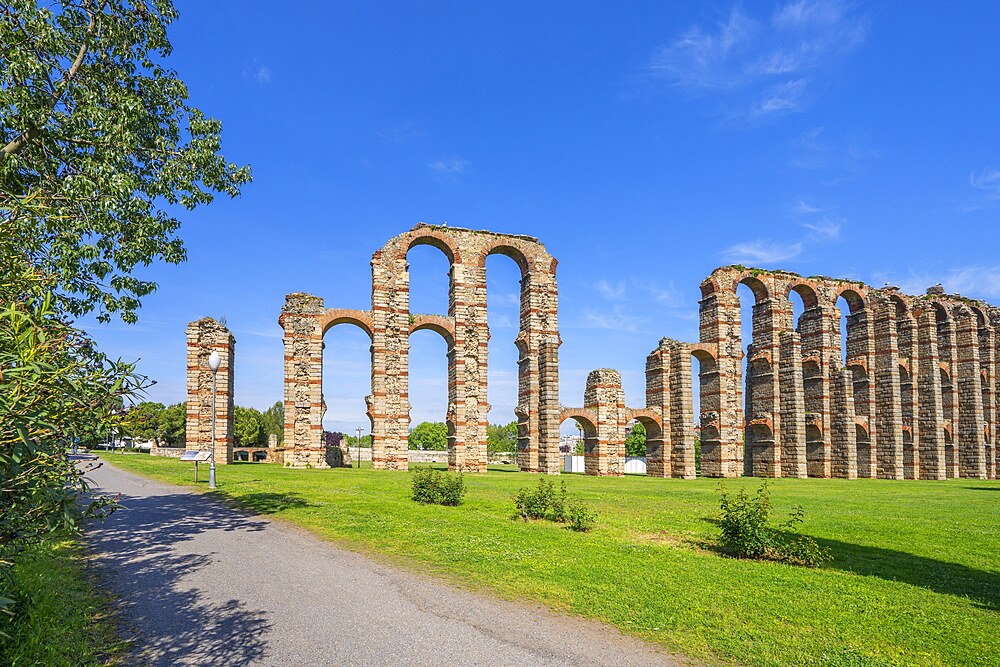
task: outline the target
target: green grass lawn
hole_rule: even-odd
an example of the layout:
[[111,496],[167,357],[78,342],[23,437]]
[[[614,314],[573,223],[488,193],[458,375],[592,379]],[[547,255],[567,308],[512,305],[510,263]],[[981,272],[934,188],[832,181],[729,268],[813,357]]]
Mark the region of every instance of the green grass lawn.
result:
[[117,635],[117,625],[109,613],[111,599],[96,590],[87,567],[87,560],[78,542],[71,538],[57,538],[45,544],[34,546],[17,558],[11,587],[4,581],[0,593],[15,600],[13,617],[0,616],[0,665],[12,667],[30,667],[43,665],[47,667],[84,667],[119,664],[125,647]]
[[[594,531],[577,534],[555,523],[514,521],[511,497],[522,486],[535,486],[539,477],[499,467],[484,475],[466,475],[468,493],[461,507],[420,506],[409,499],[409,474],[366,469],[290,470],[263,464],[220,466],[218,494],[234,499],[251,509],[292,522],[349,548],[373,554],[470,588],[485,588],[504,598],[534,600],[567,612],[600,619],[698,661],[755,665],[1000,665],[1000,481],[773,480],[770,485],[777,518],[784,519],[792,505],[801,504],[806,512],[801,531],[832,551],[834,561],[819,570],[721,557],[710,549],[717,536],[718,480],[666,480],[641,477],[609,478],[563,475],[572,497],[580,498],[600,514]],[[119,454],[105,457],[123,468],[164,481],[193,486],[191,465],[171,459]],[[757,488],[760,479],[727,480],[728,489]]]

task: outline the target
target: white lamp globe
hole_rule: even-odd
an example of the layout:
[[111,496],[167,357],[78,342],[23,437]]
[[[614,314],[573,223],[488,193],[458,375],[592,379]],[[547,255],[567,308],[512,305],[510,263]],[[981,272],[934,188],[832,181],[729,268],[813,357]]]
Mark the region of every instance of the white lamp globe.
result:
[[221,362],[221,358],[217,351],[212,351],[209,357],[209,365],[212,371],[214,372],[218,370],[220,366]]

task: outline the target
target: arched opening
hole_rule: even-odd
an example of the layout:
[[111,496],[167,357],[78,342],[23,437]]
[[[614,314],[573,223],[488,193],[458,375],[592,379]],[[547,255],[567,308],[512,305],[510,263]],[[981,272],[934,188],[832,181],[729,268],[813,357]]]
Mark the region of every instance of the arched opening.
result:
[[[894,304],[899,365],[898,371],[900,382],[901,419],[904,432],[903,457],[904,479],[919,479],[919,455],[915,446],[913,434],[917,427],[916,419],[917,409],[916,402],[917,392],[910,369],[914,367],[914,362],[917,356],[917,339],[916,324],[906,303],[898,295],[892,294],[890,298]],[[909,441],[904,435],[909,431]]]
[[[487,399],[491,406],[487,436],[488,450],[491,458],[502,455],[516,461],[518,439],[518,416],[516,411],[519,401],[519,365],[520,354],[516,341],[520,328],[520,315],[522,307],[522,275],[518,262],[508,257],[501,257],[496,253],[485,258],[487,321],[490,333],[487,352],[488,394]],[[528,427],[526,423],[521,429],[527,431]]]
[[717,450],[720,446],[719,414],[718,400],[720,389],[718,366],[714,357],[703,350],[692,350],[693,401],[695,418],[694,431],[695,466],[696,476],[702,476],[702,461],[706,453],[711,454],[713,449]]
[[870,434],[867,428],[860,424],[856,424],[856,448],[858,461],[862,460],[862,455],[865,461],[872,461],[871,441]]
[[323,420],[324,431],[344,434],[350,443],[355,444],[357,427],[362,429],[363,446],[371,446],[370,420],[367,413],[366,396],[371,393],[371,338],[361,323],[346,320],[331,325],[324,334],[323,353],[323,390],[325,409]]
[[409,312],[416,314],[449,314],[451,265],[450,250],[426,243],[417,242],[408,251],[406,255],[409,277]]
[[596,456],[597,450],[597,433],[596,428],[592,421],[582,416],[568,416],[560,423],[560,432],[561,436],[560,447],[564,457],[563,472],[584,474],[587,469],[587,456]]
[[408,445],[410,449],[430,450],[443,452],[448,450],[455,433],[449,433],[446,425],[449,399],[449,346],[445,335],[439,330],[428,328],[415,331],[409,335],[408,373],[409,381],[410,421]]

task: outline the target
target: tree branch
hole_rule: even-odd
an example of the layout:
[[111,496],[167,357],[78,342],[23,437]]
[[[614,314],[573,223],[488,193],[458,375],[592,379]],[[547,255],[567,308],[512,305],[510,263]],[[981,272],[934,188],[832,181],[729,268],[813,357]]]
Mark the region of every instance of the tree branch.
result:
[[[63,77],[65,84],[60,90],[52,90],[47,111],[50,116],[57,105],[64,92],[69,88],[69,84],[77,74],[82,65],[89,48],[89,43],[96,30],[96,14],[89,0],[83,4],[90,19],[87,30],[77,55],[72,64]],[[42,134],[38,125],[30,124],[27,130],[11,141],[0,150],[0,164],[11,155],[18,152],[29,143]]]

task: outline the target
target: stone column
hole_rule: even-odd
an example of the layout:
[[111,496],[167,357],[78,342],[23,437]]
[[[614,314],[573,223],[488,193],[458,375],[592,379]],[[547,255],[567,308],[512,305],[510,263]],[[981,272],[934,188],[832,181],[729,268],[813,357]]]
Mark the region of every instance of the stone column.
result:
[[878,478],[903,479],[903,454],[898,344],[895,322],[895,307],[883,293],[870,296],[874,312],[875,348],[875,401],[877,432],[876,448],[877,452]]
[[996,417],[994,389],[995,349],[995,332],[986,319],[985,313],[979,311],[978,316],[984,318],[979,323],[980,363],[982,382],[982,398],[984,425],[986,475],[988,479],[996,479],[996,461],[995,457],[996,441],[995,431],[996,427]]
[[[187,375],[186,448],[190,450],[212,450],[214,445],[214,457],[217,464],[228,464],[233,462],[233,417],[234,413],[233,392],[233,359],[235,339],[226,327],[213,319],[207,317],[189,324],[186,330],[187,342]],[[212,371],[209,365],[209,355],[214,351],[219,354],[221,362],[216,374],[215,401],[216,428],[212,433]]]
[[805,403],[803,383],[800,340],[798,332],[783,332],[780,337],[779,383],[781,387],[781,476],[788,477],[807,478],[806,438],[805,433]]
[[[701,394],[702,474],[707,477],[738,477],[742,472],[743,449],[742,360],[739,301],[735,293],[735,285],[725,284],[711,291],[699,302],[700,342],[717,347],[717,355],[712,364],[702,363],[700,375]],[[708,287],[703,283],[703,293]]]
[[809,477],[831,477],[830,449],[831,445],[830,416],[830,356],[836,352],[831,327],[835,314],[839,319],[839,310],[827,306],[817,305],[804,310],[799,325],[803,362],[803,389],[805,398],[807,465]]
[[896,317],[899,350],[901,415],[903,439],[903,467],[905,479],[917,479],[921,477],[918,445],[920,437],[920,426],[917,416],[919,412],[919,385],[916,379],[919,373],[917,343],[916,322],[903,306],[901,302],[898,302]]
[[486,472],[487,463],[486,432],[490,407],[487,400],[487,363],[489,332],[487,321],[485,267],[470,263],[455,262],[451,267],[450,314],[455,319],[455,338],[453,350],[449,351],[449,398],[448,415],[449,437],[449,469],[466,472]]
[[372,262],[372,361],[371,374],[372,393],[367,400],[369,417],[372,421],[372,467],[376,469],[408,470],[409,410],[408,387],[409,287],[408,269],[405,258],[405,248],[398,247],[399,242],[391,243],[375,253]]
[[540,389],[539,396],[539,471],[548,474],[560,474],[562,458],[559,448],[560,409],[559,398],[558,349],[561,343],[558,339],[549,338],[541,341],[540,347],[539,380]]
[[993,413],[994,421],[992,434],[994,478],[1000,478],[1000,437],[997,436],[996,431],[1000,426],[1000,308],[990,307],[988,311],[990,320],[994,333],[994,342],[993,363],[989,373],[993,383],[993,392],[994,406]]
[[917,334],[918,344],[916,377],[920,403],[918,413],[919,426],[918,443],[921,479],[946,479],[944,432],[940,365],[938,353],[936,316],[933,308],[927,308],[917,317]]
[[657,441],[651,442],[647,436],[646,475],[652,477],[665,478],[671,476],[672,460],[671,442],[669,374],[670,352],[667,346],[667,339],[662,339],[656,349],[647,356],[645,369],[646,383],[646,407],[661,416],[661,433]]
[[857,479],[856,420],[854,408],[853,385],[853,374],[848,370],[839,368],[839,363],[835,364],[831,363],[832,372],[831,429],[831,475],[838,478]]
[[[875,478],[877,474],[877,429],[874,375],[875,365],[875,354],[874,331],[871,300],[847,317],[847,367],[852,373],[856,417],[863,427],[859,432],[857,443],[857,458],[858,476],[864,478]],[[861,438],[867,433],[867,441]]]
[[[545,373],[547,378],[558,377],[558,351],[551,349],[548,355],[542,355],[541,342],[545,340],[559,341],[558,322],[558,291],[555,276],[554,260],[546,256],[527,256],[530,265],[522,277],[521,293],[520,328],[517,344],[520,355],[518,363],[519,389],[518,409],[519,427],[518,462],[521,470],[535,472],[542,469],[540,448],[544,446],[549,450],[544,457],[551,469],[553,459],[558,459],[558,426],[543,433],[539,417],[541,409],[541,364],[550,364]],[[550,392],[545,400],[559,402]]]
[[958,367],[954,319],[943,309],[936,314],[938,347],[938,352],[944,371],[941,376],[942,390],[942,403],[944,426],[946,431],[945,440],[945,468],[947,478],[955,478],[959,476],[958,452],[957,446],[959,429],[958,418],[958,406],[959,402],[957,376]]
[[671,449],[671,475],[676,478],[692,479],[696,478],[696,467],[694,453],[694,438],[693,385],[690,345],[676,341],[669,341],[670,358],[669,379],[668,385],[669,419],[665,414],[664,419],[669,421]]
[[620,374],[612,369],[597,369],[588,374],[584,400],[586,408],[591,410],[598,418],[596,444],[586,443],[585,460],[585,473],[589,475],[604,476],[624,476],[625,452],[624,442],[625,436],[624,414],[625,410],[624,394],[621,388]]
[[327,467],[323,426],[322,422],[325,410],[322,385],[323,333],[320,317],[326,311],[322,298],[302,293],[288,294],[278,322],[284,330],[284,441],[283,464],[289,467]]
[[747,369],[746,412],[747,417],[746,444],[744,451],[744,473],[762,477],[781,477],[780,414],[780,386],[776,372],[780,357],[779,332],[781,328],[783,310],[782,305],[772,298],[754,303],[752,317],[753,341],[749,349]]
[[955,309],[957,361],[958,407],[959,425],[957,443],[959,473],[962,478],[986,478],[986,471],[983,408],[977,319],[974,314],[963,305]]

